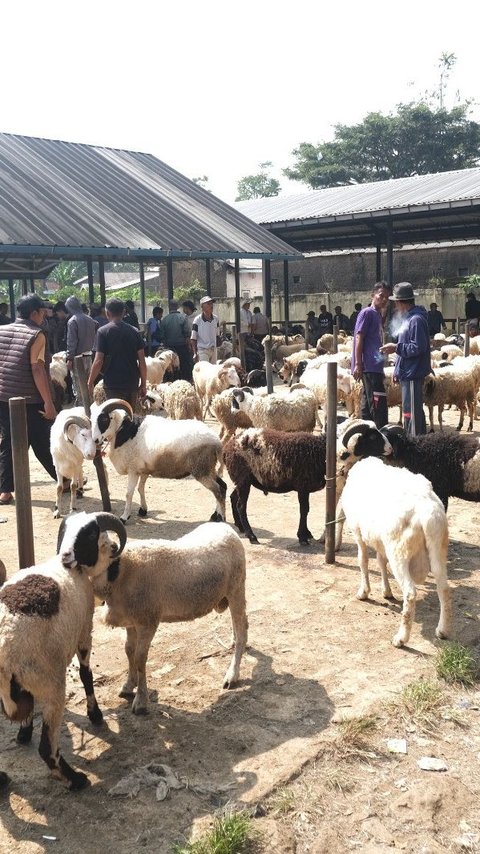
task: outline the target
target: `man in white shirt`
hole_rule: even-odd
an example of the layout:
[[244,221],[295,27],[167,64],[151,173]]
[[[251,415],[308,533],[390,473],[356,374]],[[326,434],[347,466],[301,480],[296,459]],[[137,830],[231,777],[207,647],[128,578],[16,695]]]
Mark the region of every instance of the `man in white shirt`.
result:
[[212,364],[216,364],[217,358],[217,337],[219,334],[219,325],[218,318],[213,312],[214,299],[209,296],[205,296],[200,299],[200,305],[202,312],[195,317],[193,322],[191,336],[191,341],[194,357],[194,361],[207,361]]
[[250,310],[250,301],[246,300],[242,305],[240,312],[240,334],[244,340],[246,335],[252,334],[253,328],[253,318],[252,313]]

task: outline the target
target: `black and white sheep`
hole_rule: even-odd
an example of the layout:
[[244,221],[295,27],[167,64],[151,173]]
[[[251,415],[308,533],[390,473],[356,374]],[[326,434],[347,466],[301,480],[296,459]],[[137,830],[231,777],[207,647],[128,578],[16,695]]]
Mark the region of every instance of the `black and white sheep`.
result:
[[57,416],[52,426],[50,434],[50,448],[57,475],[56,503],[54,509],[54,518],[59,518],[62,514],[62,505],[63,483],[64,478],[71,479],[70,492],[70,511],[74,511],[76,507],[77,490],[81,490],[83,486],[83,459],[93,460],[96,453],[96,447],[92,437],[90,420],[86,415],[83,407],[76,407],[71,409],[61,411]]
[[358,547],[358,560],[361,572],[361,583],[357,595],[362,601],[370,596],[368,565],[368,547],[375,548],[382,577],[384,598],[392,598],[387,572],[387,562],[402,591],[403,607],[400,627],[392,642],[397,648],[408,643],[415,612],[416,584],[423,583],[430,571],[435,579],[440,605],[440,617],[436,630],[437,638],[448,638],[451,622],[451,595],[447,579],[448,526],[444,507],[426,477],[402,469],[389,467],[374,457],[361,461],[349,471],[341,500],[347,523],[351,529]]
[[245,551],[239,536],[226,524],[205,523],[175,541],[158,539],[130,541],[119,560],[94,579],[94,589],[97,596],[105,601],[104,619],[107,625],[125,627],[127,631],[126,652],[129,664],[128,678],[121,691],[121,696],[131,699],[137,689],[131,710],[137,714],[146,713],[148,704],[148,693],[145,668],[151,642],[160,622],[190,621],[214,611],[222,612],[229,607],[232,621],[234,646],[233,658],[223,680],[223,688],[230,688],[238,681],[240,664],[247,640],[248,625],[245,607]]
[[[126,540],[124,527],[118,518],[108,513],[91,514],[79,513],[62,521],[59,537],[59,554],[43,564],[19,571],[9,578],[0,591],[0,696],[2,707],[8,718],[21,724],[17,739],[22,744],[30,742],[32,736],[34,704],[37,700],[43,707],[43,722],[39,751],[54,776],[65,782],[70,789],[81,789],[90,782],[85,774],[74,771],[61,755],[59,749],[59,735],[65,706],[66,668],[75,654],[80,663],[80,676],[86,693],[88,717],[93,724],[101,724],[103,719],[95,696],[90,661],[94,596],[91,577],[97,573],[103,573],[124,548]],[[107,532],[114,532],[119,537],[119,547],[110,539]]]
[[145,517],[147,513],[145,494],[145,484],[148,477],[181,479],[191,475],[214,494],[216,501],[216,509],[211,518],[212,522],[225,520],[225,505],[226,485],[217,472],[217,467],[222,465],[222,446],[218,437],[208,426],[196,420],[180,420],[160,419],[151,414],[142,419],[134,415],[128,403],[117,398],[106,402],[92,412],[92,436],[97,445],[108,443],[107,455],[118,474],[127,475],[128,479],[125,508],[120,518],[125,522],[130,518],[134,490],[137,485],[140,498],[139,515]]

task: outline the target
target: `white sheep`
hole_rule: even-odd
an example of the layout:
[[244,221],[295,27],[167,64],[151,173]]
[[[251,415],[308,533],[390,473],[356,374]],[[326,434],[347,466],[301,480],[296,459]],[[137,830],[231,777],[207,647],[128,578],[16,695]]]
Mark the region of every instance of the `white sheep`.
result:
[[125,522],[130,518],[133,494],[137,484],[140,498],[139,516],[147,516],[147,507],[145,497],[145,484],[148,477],[179,479],[191,475],[214,494],[217,508],[210,518],[214,521],[225,520],[225,505],[226,485],[217,472],[217,465],[221,467],[223,461],[222,446],[219,438],[208,426],[196,420],[173,421],[169,419],[160,419],[150,414],[142,419],[134,415],[128,402],[113,398],[91,412],[93,438],[97,445],[108,443],[107,455],[118,474],[127,475],[128,479],[125,508],[120,518]]
[[308,350],[302,349],[297,352],[283,358],[283,365],[279,373],[280,378],[291,386],[298,369],[299,363],[315,359],[316,355],[316,350]]
[[[90,514],[80,513],[63,520],[59,540],[59,554],[46,562],[18,572],[9,578],[0,591],[0,697],[3,709],[8,718],[21,724],[17,739],[21,743],[29,743],[32,737],[34,704],[37,700],[43,707],[43,722],[39,751],[54,776],[64,782],[72,790],[81,789],[90,782],[85,774],[73,770],[59,752],[59,737],[65,704],[66,670],[73,656],[77,655],[80,666],[80,677],[86,693],[88,717],[93,724],[102,724],[103,717],[95,697],[90,660],[94,594],[91,579],[92,574],[105,572],[113,559],[121,554],[126,541],[125,529],[120,520],[108,513]],[[108,530],[119,536],[119,549],[108,536]]]
[[315,394],[307,388],[300,388],[293,390],[287,395],[272,394],[265,396],[254,395],[253,390],[247,387],[233,390],[232,407],[232,412],[241,411],[248,415],[254,427],[264,427],[287,432],[305,431],[312,432],[318,422],[318,408]]
[[456,357],[448,367],[435,368],[435,374],[427,377],[424,383],[424,401],[429,411],[430,429],[433,433],[433,407],[438,406],[438,418],[440,429],[443,429],[442,413],[445,405],[456,405],[460,410],[460,417],[457,430],[462,430],[464,419],[465,409],[468,408],[469,421],[467,429],[470,433],[473,429],[473,425],[475,402],[480,385],[480,357],[476,356]]
[[63,478],[71,479],[70,492],[70,512],[76,510],[76,504],[77,490],[83,489],[83,459],[93,460],[96,453],[96,447],[92,437],[90,420],[86,415],[83,407],[76,407],[71,409],[61,411],[57,416],[51,428],[50,437],[50,448],[57,475],[56,503],[54,509],[54,518],[59,518],[62,514]]
[[156,387],[156,391],[159,395],[164,409],[168,417],[175,420],[189,420],[193,419],[202,420],[202,412],[200,400],[193,386],[188,382],[184,380],[178,380],[171,383],[164,383],[160,384]]
[[193,370],[193,380],[196,391],[201,401],[203,418],[205,418],[210,408],[210,404],[214,395],[219,393],[227,388],[241,385],[241,381],[235,366],[227,364],[213,365],[208,362],[202,361],[195,364]]
[[262,340],[262,344],[265,348],[265,343],[271,340],[272,346],[271,352],[272,354],[272,366],[277,373],[283,365],[283,359],[288,356],[305,348],[305,339],[300,335],[288,336],[288,344],[285,343],[285,336],[267,336]]
[[381,460],[372,457],[358,462],[349,472],[342,495],[341,502],[347,523],[354,535],[358,549],[358,559],[361,572],[361,583],[356,597],[362,600],[369,598],[370,590],[368,570],[368,547],[375,548],[382,578],[383,594],[384,598],[393,598],[387,575],[387,562],[402,591],[403,606],[400,628],[392,643],[399,648],[408,642],[415,613],[416,590],[415,585],[423,583],[430,570],[435,579],[440,605],[440,617],[436,631],[437,638],[448,638],[451,622],[451,593],[448,585],[446,568],[448,544],[448,528],[446,514],[442,503],[425,477],[400,468],[387,466]]
[[228,525],[221,523],[205,523],[175,541],[159,539],[130,541],[116,565],[94,578],[94,589],[97,596],[105,601],[104,619],[108,626],[124,626],[127,631],[126,650],[129,666],[128,677],[119,695],[130,699],[137,688],[131,711],[137,714],[147,713],[148,693],[145,668],[151,642],[160,622],[190,621],[214,611],[220,612],[230,608],[233,631],[234,651],[232,660],[223,680],[223,688],[230,688],[238,681],[240,664],[247,640],[248,625],[245,607],[245,550],[239,537]]
[[174,372],[179,369],[179,356],[172,350],[158,350],[153,357],[146,357],[147,375],[147,381],[154,385],[162,382],[165,374],[168,371]]

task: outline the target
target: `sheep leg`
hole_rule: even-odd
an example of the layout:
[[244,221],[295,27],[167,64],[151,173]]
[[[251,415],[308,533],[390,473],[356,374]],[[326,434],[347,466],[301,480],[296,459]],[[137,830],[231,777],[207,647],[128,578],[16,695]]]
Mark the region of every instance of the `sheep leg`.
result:
[[247,515],[247,506],[250,489],[250,484],[248,483],[237,487],[237,510],[239,518],[241,522],[241,528],[252,544],[258,544],[258,539],[251,528]]
[[370,590],[368,564],[368,552],[366,544],[361,540],[357,540],[358,552],[358,561],[361,573],[361,582],[357,594],[357,598],[360,600],[365,600],[369,598]]
[[130,700],[134,695],[137,684],[137,672],[135,664],[135,653],[137,642],[137,633],[135,627],[127,627],[127,636],[125,644],[125,650],[129,664],[128,677],[120,692],[119,696]]
[[128,478],[126,500],[125,507],[123,513],[120,518],[125,524],[129,518],[131,514],[133,496],[139,477],[137,473],[131,470],[130,470],[128,474]]
[[438,414],[439,427],[440,431],[443,431],[443,405],[439,404],[437,408]]
[[432,405],[428,405],[429,422],[429,426],[430,428],[429,432],[432,433],[434,432],[434,419],[433,412],[434,408]]
[[62,506],[63,484],[63,476],[57,473],[56,505],[55,503],[53,517],[55,519],[61,518],[62,512]]
[[457,431],[461,431],[462,427],[463,427],[465,410],[465,403],[463,400],[460,406],[459,405],[460,413],[460,417],[459,422],[456,429]]
[[469,420],[467,430],[467,432],[472,432],[473,430],[474,408],[474,401],[473,399],[471,400],[467,400],[466,405],[467,405]]
[[149,475],[147,474],[141,474],[138,485],[138,491],[140,498],[140,506],[138,511],[138,515],[142,517],[147,517],[147,506],[145,496],[145,485]]
[[299,526],[297,532],[297,537],[301,545],[309,545],[309,540],[314,538],[307,526],[307,520],[310,507],[309,502],[309,492],[298,492],[298,498],[300,510],[300,515]]
[[147,714],[149,701],[147,684],[146,679],[146,663],[151,642],[155,634],[157,626],[152,627],[137,627],[137,640],[134,658],[134,662],[137,675],[138,685],[137,692],[132,704],[132,712],[137,715],[142,714]]
[[395,571],[392,564],[392,570],[397,580],[404,577],[403,592],[403,606],[400,626],[399,630],[393,639],[393,645],[398,648],[408,643],[415,614],[416,596],[416,591],[415,586],[412,580],[409,576],[409,568],[408,562],[401,568],[401,572]]
[[90,665],[90,660],[91,648],[89,642],[88,646],[80,644],[77,650],[77,655],[80,667],[80,676],[85,692],[87,703],[87,713],[90,720],[93,724],[100,725],[103,721],[103,715],[100,709],[94,692],[93,681],[93,674]]
[[70,491],[70,513],[77,509],[76,503],[77,491],[79,483],[78,479],[78,475],[74,475],[71,480]]
[[55,689],[55,702],[48,702],[44,705],[42,730],[39,748],[40,755],[50,769],[53,776],[67,784],[70,790],[79,790],[90,784],[88,778],[83,772],[75,772],[61,755],[59,749],[59,736],[65,704],[65,684],[59,689],[58,685]]
[[34,709],[32,704],[32,708],[27,716],[21,723],[16,738],[17,743],[22,745],[30,743],[32,738],[33,730],[33,723]]
[[236,597],[232,597],[229,602],[234,639],[234,653],[229,667],[225,675],[222,688],[231,688],[239,679],[241,660],[246,647],[248,628],[248,620],[246,614],[246,607],[244,590]]
[[238,493],[235,488],[232,492],[230,497],[232,513],[234,520],[236,526],[240,533],[244,533],[244,529],[237,509]]
[[390,599],[394,599],[391,589],[388,576],[387,564],[387,560],[385,555],[377,550],[377,562],[381,572],[382,586],[382,592],[383,598]]
[[204,486],[215,495],[216,503],[216,508],[209,521],[224,521],[226,518],[226,512],[225,501],[227,489],[226,483],[218,476],[198,476],[192,471],[193,476]]

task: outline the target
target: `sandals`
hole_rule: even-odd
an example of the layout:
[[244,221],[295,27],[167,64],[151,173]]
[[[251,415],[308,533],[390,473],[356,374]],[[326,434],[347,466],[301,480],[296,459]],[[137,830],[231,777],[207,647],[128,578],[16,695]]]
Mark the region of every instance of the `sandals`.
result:
[[13,503],[13,495],[10,493],[4,493],[5,498],[0,497],[0,505],[8,505],[12,503]]

